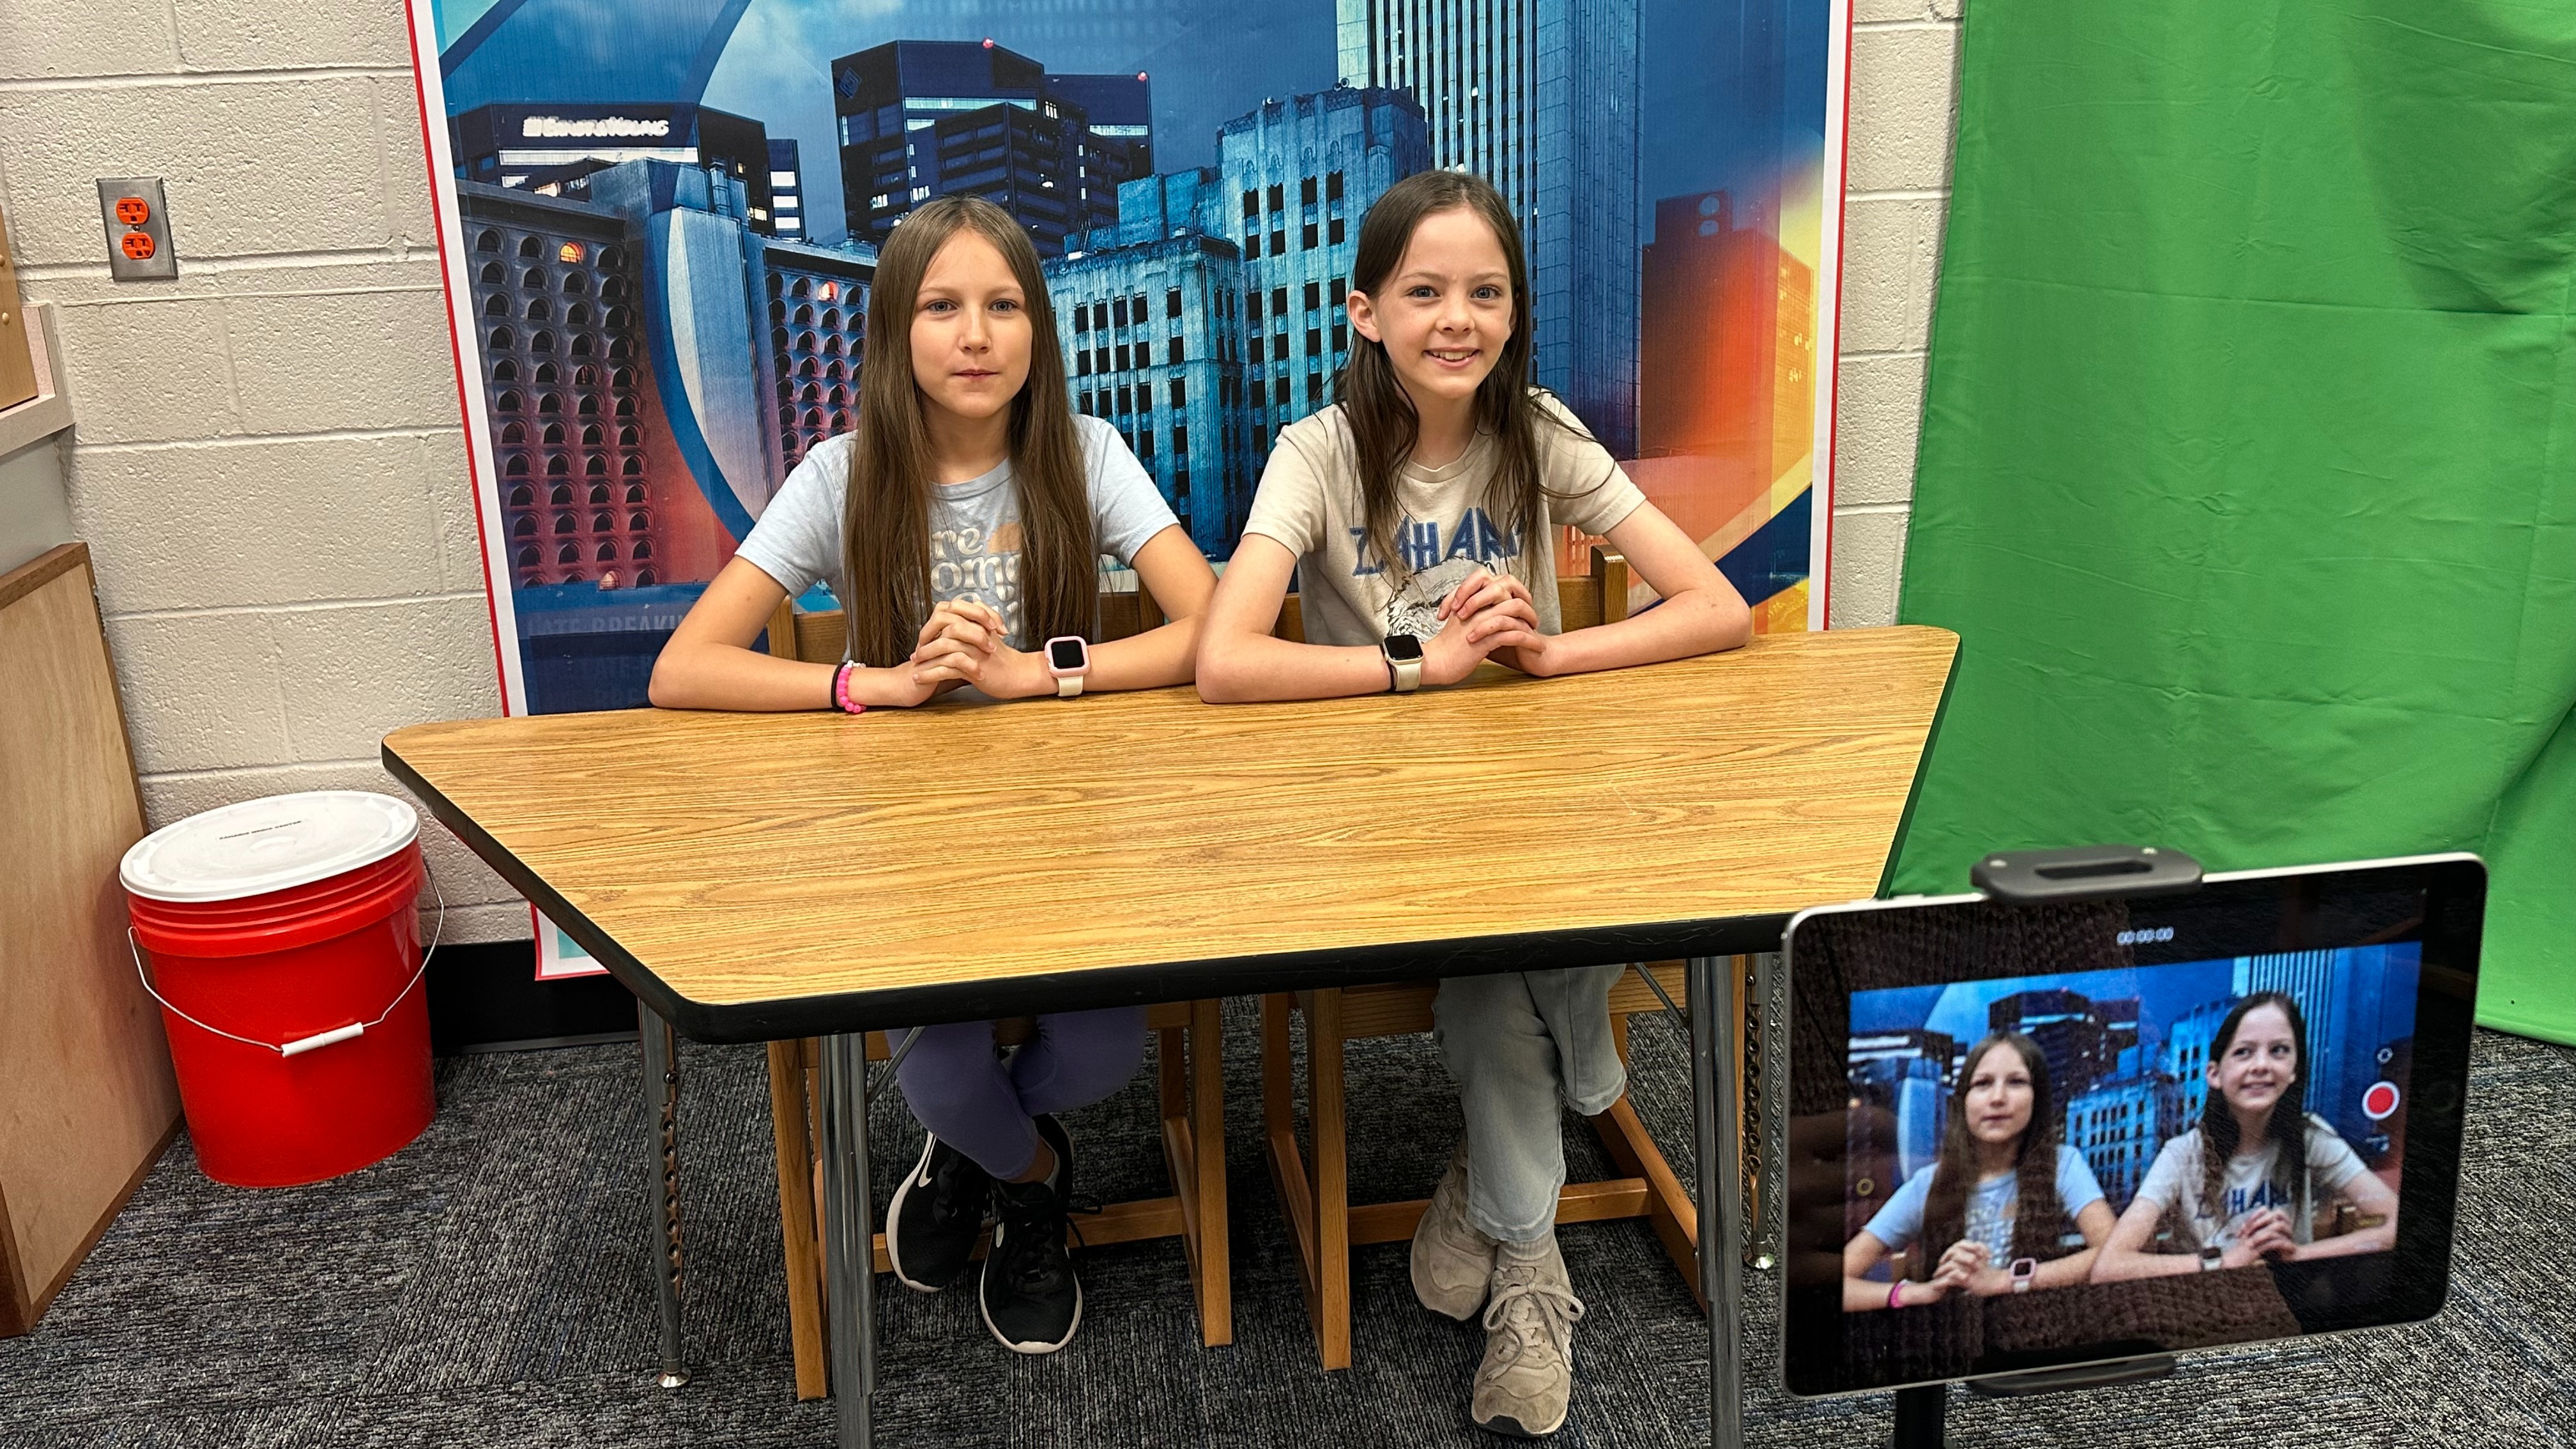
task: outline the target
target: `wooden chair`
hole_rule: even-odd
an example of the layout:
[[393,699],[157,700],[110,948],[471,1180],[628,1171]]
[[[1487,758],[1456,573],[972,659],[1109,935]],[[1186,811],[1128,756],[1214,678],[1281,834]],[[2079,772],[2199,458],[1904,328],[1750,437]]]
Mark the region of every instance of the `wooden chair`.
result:
[[[1174,1190],[1170,1196],[1110,1204],[1080,1220],[1081,1239],[1092,1246],[1174,1236],[1182,1237],[1204,1346],[1231,1344],[1230,1256],[1224,1166],[1222,1031],[1218,1000],[1161,1004],[1148,1009],[1147,1026],[1156,1034],[1162,1146]],[[814,1399],[829,1394],[819,1179],[818,1040],[770,1042],[768,1060],[797,1398]],[[767,635],[774,655],[829,663],[843,658],[844,625],[840,611],[798,613],[787,600],[772,615]],[[1102,640],[1125,637],[1164,622],[1150,595],[1142,591],[1102,594]],[[1033,1018],[1002,1022],[996,1037],[1005,1046],[1028,1040]],[[867,1058],[886,1061],[889,1048],[882,1032],[867,1035]],[[881,1230],[874,1238],[874,1271],[891,1271]]]
[[[1404,983],[1265,995],[1262,1006],[1264,1131],[1269,1165],[1290,1226],[1308,1311],[1324,1369],[1350,1366],[1349,1251],[1352,1245],[1408,1240],[1429,1200],[1351,1206],[1347,1200],[1347,1144],[1343,1088],[1344,1045],[1351,1040],[1430,1032],[1436,984]],[[1645,1216],[1697,1299],[1697,1211],[1624,1095],[1592,1122],[1622,1178],[1566,1185],[1561,1192],[1558,1223]],[[1629,571],[1623,558],[1595,546],[1589,576],[1559,580],[1560,623],[1567,631],[1626,618]],[[1627,1059],[1629,1015],[1663,1005],[1639,974],[1650,970],[1676,1005],[1687,1007],[1681,963],[1665,961],[1624,974],[1609,994],[1613,1036],[1623,1062]],[[1290,1030],[1292,1014],[1306,1018],[1308,1117],[1315,1161],[1307,1165],[1299,1148],[1292,1096]],[[1275,633],[1302,641],[1302,622],[1293,595]]]

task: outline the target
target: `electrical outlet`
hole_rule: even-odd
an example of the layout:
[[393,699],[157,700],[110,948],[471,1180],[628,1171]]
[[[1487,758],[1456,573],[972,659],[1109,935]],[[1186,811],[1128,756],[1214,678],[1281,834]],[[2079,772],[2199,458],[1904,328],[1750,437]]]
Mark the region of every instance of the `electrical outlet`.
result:
[[120,281],[173,278],[177,275],[177,259],[171,237],[162,180],[157,177],[101,178],[97,182],[112,278]]

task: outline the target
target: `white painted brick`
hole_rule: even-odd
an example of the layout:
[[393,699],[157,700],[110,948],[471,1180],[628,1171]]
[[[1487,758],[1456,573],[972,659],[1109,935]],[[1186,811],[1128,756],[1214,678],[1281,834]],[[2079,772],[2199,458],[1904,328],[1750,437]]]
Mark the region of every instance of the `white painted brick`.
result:
[[1903,512],[1874,512],[1838,513],[1834,521],[1831,627],[1868,627],[1895,622],[1907,517]]
[[1963,18],[1963,0],[1931,0],[1931,12],[1934,18],[1945,21],[1956,22]]
[[133,450],[75,449],[68,483],[77,521],[98,562],[102,598],[111,613],[421,595],[452,591],[445,557],[447,524],[423,438],[395,437],[247,442]]
[[0,93],[0,131],[12,147],[7,164],[18,212],[10,220],[29,262],[102,261],[106,244],[97,208],[95,178],[114,175],[158,175],[165,179],[171,221],[183,276],[190,258],[382,246],[391,232],[381,204],[383,175],[375,144],[375,86],[366,76],[296,80]]
[[1939,188],[1947,186],[1955,90],[1956,30],[1955,26],[1858,30],[1852,44],[1850,152],[1847,184],[1853,192]]
[[415,78],[404,76],[377,79],[377,142],[383,178],[383,207],[390,241],[435,254],[436,226],[429,190],[430,165],[422,133],[422,109]]
[[[380,765],[369,762],[339,762],[211,773],[147,776],[142,781],[147,817],[154,829],[206,810],[264,796],[322,790],[357,790],[392,795],[414,805],[420,816],[423,852],[440,892],[452,908],[521,901],[516,892],[467,848]],[[436,896],[425,890],[422,899],[425,909]]]
[[487,602],[479,596],[291,611],[270,615],[289,707],[285,727],[294,760],[374,757],[385,733],[419,722],[499,714],[500,706]]
[[1844,282],[1839,344],[1843,355],[1921,349],[1926,343],[1940,204],[1923,198],[1857,198],[1846,207]]
[[274,644],[266,616],[250,613],[108,618],[108,630],[138,769],[145,773],[282,763],[291,758]]
[[206,299],[137,301],[126,304],[65,306],[56,310],[68,381],[75,408],[76,443],[145,441],[225,435],[241,430],[233,389],[222,303]]
[[1929,17],[1929,0],[1855,0],[1851,7],[1854,24],[1865,25],[1877,22],[1919,21]]
[[118,283],[107,273],[103,246],[95,263],[82,262],[86,270],[44,272],[20,275],[21,292],[27,301],[48,301],[66,309],[101,304],[220,300],[221,293],[215,288],[213,273],[199,273],[168,282]]
[[443,563],[442,591],[452,593],[486,588],[473,482],[468,468],[464,435],[461,430],[420,439],[429,505],[437,520]]
[[445,928],[443,940],[460,944],[530,940],[532,930],[531,916],[524,903],[505,905],[478,905],[451,910]]
[[1925,357],[1918,353],[1845,358],[1840,362],[1834,480],[1836,502],[1847,504],[1905,502],[1910,495],[1920,425],[1925,366]]
[[268,261],[238,266],[203,278],[205,287],[227,297],[248,298],[316,293],[434,291],[441,287],[441,273],[433,253],[404,258],[380,253],[359,252],[338,254],[325,261]]
[[250,432],[314,432],[335,429],[460,426],[460,419],[444,304],[439,291],[234,296],[226,304],[242,423]]
[[176,72],[179,64],[168,0],[13,0],[0,24],[0,80]]
[[187,0],[176,7],[179,52],[190,69],[237,71],[285,67],[409,65],[411,59],[400,0],[361,0],[338,4],[279,4],[272,0]]

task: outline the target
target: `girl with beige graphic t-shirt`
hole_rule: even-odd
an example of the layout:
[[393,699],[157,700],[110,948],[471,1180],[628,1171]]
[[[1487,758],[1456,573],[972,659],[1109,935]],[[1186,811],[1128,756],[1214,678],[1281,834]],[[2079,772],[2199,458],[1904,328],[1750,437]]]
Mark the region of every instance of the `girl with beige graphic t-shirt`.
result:
[[[1197,663],[1199,692],[1211,702],[1329,698],[1459,683],[1488,658],[1534,677],[1613,669],[1732,649],[1750,636],[1748,608],[1697,546],[1645,499],[1567,410],[1532,387],[1527,267],[1508,205],[1486,180],[1441,170],[1394,185],[1363,219],[1347,305],[1355,337],[1335,405],[1283,431],[1208,614]],[[1412,1240],[1412,1282],[1424,1306],[1462,1321],[1482,1311],[1489,1341],[1470,1396],[1474,1421],[1500,1433],[1539,1437],[1562,1426],[1571,1387],[1571,1325],[1583,1315],[1552,1233],[1563,1167],[1559,1098],[1586,1115],[1606,1110],[1625,1088],[1606,1007],[1617,966],[1447,979],[1434,1003],[1438,1048],[1460,1086],[1466,1135]],[[1550,531],[1561,523],[1605,534],[1662,601],[1618,623],[1560,633]],[[1299,584],[1306,643],[1269,636],[1294,573]],[[1403,749],[1400,710],[1388,717],[1387,749]]]

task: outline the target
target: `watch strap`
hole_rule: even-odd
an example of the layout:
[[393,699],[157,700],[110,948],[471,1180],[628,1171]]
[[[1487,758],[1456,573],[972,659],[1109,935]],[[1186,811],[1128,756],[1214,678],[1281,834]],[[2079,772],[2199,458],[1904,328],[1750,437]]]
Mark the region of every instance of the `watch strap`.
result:
[[1083,691],[1084,677],[1081,673],[1056,677],[1057,697],[1064,698],[1078,697]]

